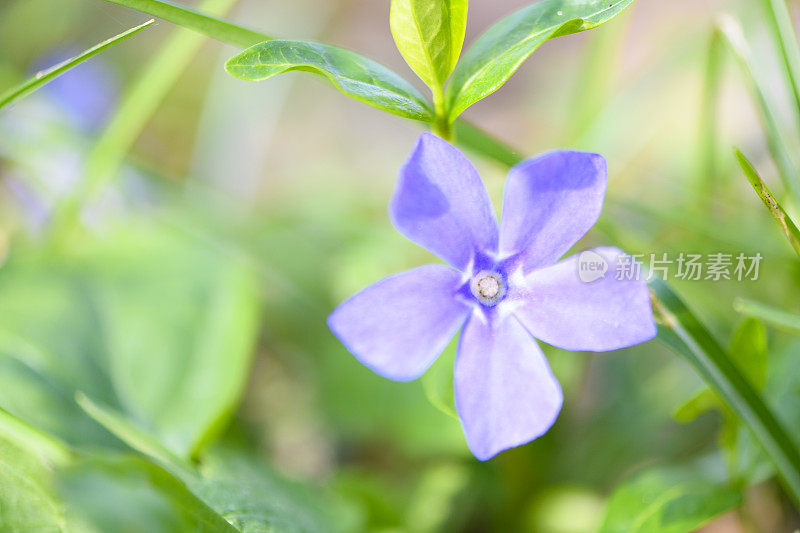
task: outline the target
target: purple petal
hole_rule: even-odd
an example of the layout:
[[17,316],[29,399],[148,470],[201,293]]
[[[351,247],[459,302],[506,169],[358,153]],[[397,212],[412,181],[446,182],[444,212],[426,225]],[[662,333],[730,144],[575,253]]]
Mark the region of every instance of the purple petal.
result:
[[347,348],[365,365],[384,377],[399,381],[409,381],[420,377],[436,359],[464,323],[469,307],[455,296],[461,282],[461,273],[444,265],[427,265],[385,278],[363,290],[340,305],[328,318],[328,326]]
[[457,268],[465,271],[476,252],[493,253],[497,251],[497,220],[484,185],[476,169],[462,153],[445,141],[429,133],[423,133],[409,158],[401,170],[398,185],[390,205],[390,216],[396,228],[409,239],[430,251]]
[[600,215],[606,188],[607,176],[606,163],[603,157],[597,154],[571,151],[555,151],[519,164],[511,170],[506,183],[500,235],[500,251],[503,256],[520,254],[525,271],[553,264],[578,242],[595,223]]
[[[608,351],[630,346],[650,340],[655,336],[656,331],[647,284],[642,280],[623,275],[628,256],[617,248],[597,248],[571,257],[552,266],[531,272],[525,278],[526,286],[514,313],[535,338],[554,346],[567,350]],[[607,269],[602,277],[589,282],[581,281],[578,269],[580,264],[593,263],[607,264]]]
[[487,460],[502,451],[528,442],[544,434],[553,424],[561,408],[563,398],[561,389],[537,343],[513,315],[500,319],[496,314],[488,321],[477,312],[469,319],[460,339],[455,368],[455,392],[457,408],[470,450],[480,460]]

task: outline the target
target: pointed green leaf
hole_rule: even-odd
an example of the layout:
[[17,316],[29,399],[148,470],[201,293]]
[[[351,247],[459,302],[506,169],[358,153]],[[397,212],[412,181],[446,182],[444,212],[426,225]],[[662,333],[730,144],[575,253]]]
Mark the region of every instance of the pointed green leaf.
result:
[[497,23],[479,38],[464,55],[454,72],[447,93],[448,107],[451,121],[471,105],[499,89],[531,54],[542,44],[550,39],[591,29],[608,21],[632,4],[634,0],[543,0],[520,10]]
[[226,71],[234,77],[248,81],[260,81],[285,72],[296,70],[311,72],[325,77],[338,89],[348,96],[388,112],[407,118],[427,122],[431,120],[431,111],[424,98],[410,83],[386,67],[354,52],[333,46],[313,42],[273,40],[258,44],[231,58],[226,64]]
[[677,421],[683,423],[688,423],[693,421],[701,415],[707,412],[720,407],[720,401],[718,396],[708,388],[704,388],[684,403],[677,408],[673,414],[673,418]]
[[152,24],[155,20],[150,20],[100,43],[76,56],[43,71],[39,72],[19,85],[0,95],[0,109],[32,92],[61,75],[65,72],[98,54],[134,35]]
[[391,31],[398,49],[414,72],[431,88],[441,90],[456,64],[462,48],[465,34],[468,4],[467,0],[392,0],[390,18]]
[[781,205],[775,198],[766,184],[761,178],[755,168],[739,149],[735,149],[735,153],[738,161],[748,180],[759,197],[780,226],[796,253],[800,256],[800,231]]

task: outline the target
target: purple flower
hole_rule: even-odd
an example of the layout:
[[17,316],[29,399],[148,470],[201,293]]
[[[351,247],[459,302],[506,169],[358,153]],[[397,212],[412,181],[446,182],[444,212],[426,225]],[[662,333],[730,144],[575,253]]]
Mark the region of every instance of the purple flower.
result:
[[616,279],[617,263],[631,259],[615,248],[598,248],[580,255],[589,259],[590,276],[579,275],[579,259],[575,256],[556,262],[598,221],[607,183],[606,163],[601,155],[571,151],[553,151],[515,166],[508,175],[500,226],[477,170],[457,149],[432,134],[423,134],[401,172],[389,213],[396,228],[407,237],[452,265],[428,265],[387,277],[344,302],[329,316],[328,326],[359,361],[384,377],[402,382],[420,378],[461,328],[455,366],[454,382],[456,406],[470,450],[479,460],[487,460],[503,450],[524,444],[544,434],[553,424],[562,406],[562,391],[535,339],[566,350],[609,351],[651,340],[656,332],[647,285],[638,279]]

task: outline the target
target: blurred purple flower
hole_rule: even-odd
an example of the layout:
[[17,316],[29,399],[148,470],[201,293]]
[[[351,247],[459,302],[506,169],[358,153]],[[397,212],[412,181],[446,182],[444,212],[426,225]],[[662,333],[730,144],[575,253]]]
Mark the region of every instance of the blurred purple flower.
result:
[[423,134],[401,171],[398,185],[389,209],[394,226],[408,238],[447,261],[453,268],[443,265],[427,265],[383,279],[341,304],[328,319],[329,327],[361,362],[384,377],[399,381],[419,379],[463,326],[457,350],[454,380],[456,407],[471,451],[479,460],[487,460],[503,450],[524,444],[544,434],[553,424],[562,405],[562,391],[535,339],[566,350],[609,351],[651,340],[656,332],[647,285],[638,279],[616,280],[617,262],[627,258],[616,248],[598,248],[585,254],[605,268],[588,282],[579,275],[579,260],[575,256],[556,262],[596,223],[602,208],[607,178],[605,161],[601,155],[570,151],[550,152],[512,168],[507,181],[500,228],[487,193],[475,168],[457,149],[432,134]]
[[[118,90],[117,81],[109,67],[99,58],[94,58],[71,69],[44,86],[42,90],[67,116],[75,124],[80,128],[91,130],[101,126],[115,106]],[[75,50],[62,50],[56,53],[51,53],[36,62],[37,70],[49,68],[80,53]]]

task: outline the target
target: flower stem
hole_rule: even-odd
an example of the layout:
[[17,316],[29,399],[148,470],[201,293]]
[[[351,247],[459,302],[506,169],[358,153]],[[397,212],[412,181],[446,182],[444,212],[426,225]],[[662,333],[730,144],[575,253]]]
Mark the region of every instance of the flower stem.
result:
[[439,86],[432,88],[435,114],[433,125],[433,131],[441,138],[450,142],[454,141],[454,132],[452,124],[448,116],[447,108],[445,100],[443,87]]

